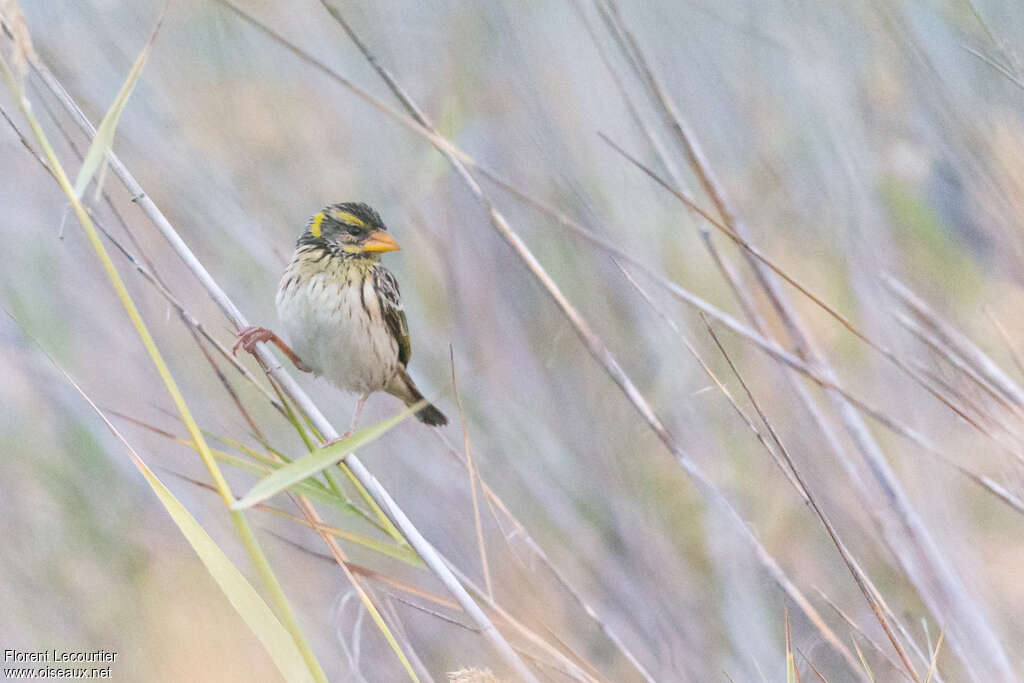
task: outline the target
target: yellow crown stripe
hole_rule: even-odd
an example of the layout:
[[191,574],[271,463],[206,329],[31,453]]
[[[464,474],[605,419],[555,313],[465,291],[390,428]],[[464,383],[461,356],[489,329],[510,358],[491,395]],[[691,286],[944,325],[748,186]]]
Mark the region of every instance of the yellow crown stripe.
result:
[[320,238],[322,234],[322,230],[321,225],[326,216],[321,212],[314,215],[310,230],[312,234],[315,238]]
[[366,224],[363,220],[351,213],[339,211],[335,215],[335,219],[340,222],[365,228]]

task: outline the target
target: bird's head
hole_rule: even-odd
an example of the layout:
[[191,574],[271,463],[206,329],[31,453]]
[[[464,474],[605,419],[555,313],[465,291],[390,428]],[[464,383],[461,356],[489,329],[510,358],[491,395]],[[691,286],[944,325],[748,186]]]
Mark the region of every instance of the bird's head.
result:
[[360,203],[339,203],[330,205],[312,217],[299,240],[299,245],[309,244],[319,246],[346,257],[365,258],[379,258],[380,253],[400,249],[398,243],[386,231],[386,227],[378,213],[366,204]]

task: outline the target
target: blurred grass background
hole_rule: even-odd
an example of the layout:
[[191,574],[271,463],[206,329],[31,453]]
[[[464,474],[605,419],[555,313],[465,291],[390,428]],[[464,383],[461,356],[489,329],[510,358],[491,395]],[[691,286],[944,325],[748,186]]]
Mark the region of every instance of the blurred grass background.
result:
[[[443,160],[425,141],[375,111],[210,0],[174,2],[119,127],[115,149],[200,258],[255,324],[277,326],[272,297],[303,221],[327,202],[359,200],[377,207],[404,250],[385,259],[400,281],[413,337],[412,375],[429,392],[446,386],[451,343],[474,450],[483,473],[558,566],[658,680],[783,679],[786,600],[730,525],[703,499],[597,363]],[[1024,35],[1024,9],[1012,2],[622,2],[621,9],[763,252],[909,363],[921,363],[992,416],[1000,407],[898,324],[882,277],[900,278],[1019,381],[1012,354],[991,320],[996,318],[1016,345],[1024,328],[1021,306],[1022,89],[1013,76]],[[0,471],[6,552],[0,553],[0,641],[7,647],[102,647],[123,653],[113,672],[125,680],[266,680],[271,666],[113,441],[24,334],[31,333],[106,407],[181,433],[153,370],[57,189],[7,125],[0,126],[0,238],[5,246],[0,298],[22,326],[0,319]],[[707,225],[601,141],[599,131],[660,169],[597,48],[601,49],[705,208],[710,204],[590,5],[580,2],[431,2],[344,4],[348,18],[447,138],[536,197],[602,232],[627,252],[738,317],[743,315],[698,236]],[[881,631],[821,526],[680,342],[609,259],[546,217],[488,185],[488,193],[612,350],[677,438],[750,523],[763,543],[851,647],[857,639],[812,589],[820,588],[887,650]],[[997,635],[1015,672],[1024,672],[1020,516],[910,442],[870,424],[912,502]],[[774,360],[723,330],[724,343],[850,547],[915,638],[936,640],[945,616],[930,613],[885,548],[862,505]],[[160,13],[158,2],[37,0],[22,4],[36,49],[95,122],[101,118]],[[817,343],[846,386],[1015,494],[1024,493],[1020,464],[792,289],[790,293]],[[422,426],[409,421],[363,452],[363,458],[434,544],[470,574],[480,578],[467,478]],[[338,569],[269,536],[265,543],[331,680],[400,680],[401,673],[378,633],[360,623]],[[635,673],[543,571],[525,582],[491,516],[484,514],[497,598],[544,624],[611,680],[633,680]],[[244,440],[247,428],[180,322],[151,287],[124,267],[129,285],[205,429]],[[244,2],[245,9],[362,87],[390,102],[388,91],[319,3]],[[178,298],[226,344],[234,332],[191,276],[111,178],[105,186]],[[488,662],[489,654],[473,634],[409,608],[402,620],[432,673]],[[242,568],[246,563],[216,498],[177,479],[164,478]],[[136,427],[124,427],[151,465],[206,479],[193,451]],[[734,393],[743,394],[694,312],[650,288]],[[795,646],[833,681],[857,679],[790,605]],[[250,387],[242,395],[276,444],[298,455],[302,444]],[[307,376],[301,380],[336,424],[346,424],[355,400]],[[440,592],[431,579],[354,551],[352,557]],[[268,517],[255,522],[315,549],[316,536]],[[712,238],[752,289],[755,282],[732,243],[716,234]],[[947,650],[938,658],[947,680],[971,680],[961,661]],[[394,400],[376,395],[367,406],[365,425],[395,412]],[[880,681],[898,676],[859,640]],[[1006,436],[1019,450],[1019,414],[1010,414]],[[1003,74],[970,51],[990,56],[1011,70]],[[784,341],[766,299],[760,310]],[[236,493],[253,480],[232,471]],[[820,390],[811,390],[837,424]]]

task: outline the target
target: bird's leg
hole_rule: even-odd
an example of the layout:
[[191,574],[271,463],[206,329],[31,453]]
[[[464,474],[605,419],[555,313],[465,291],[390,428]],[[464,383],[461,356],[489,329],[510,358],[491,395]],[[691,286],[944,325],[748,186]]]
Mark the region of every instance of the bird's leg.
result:
[[282,339],[272,331],[262,327],[247,327],[239,331],[236,342],[232,349],[232,354],[236,355],[239,347],[252,354],[256,343],[269,342],[276,345],[300,371],[307,372],[312,371]]
[[356,409],[352,419],[348,430],[343,434],[325,443],[322,447],[326,447],[338,442],[351,436],[354,432],[363,408],[369,396],[369,392],[361,395],[357,403]]
[[360,397],[357,403],[356,409],[352,419],[348,430],[345,434],[346,437],[354,433],[359,418],[365,404],[369,396],[369,393],[363,393]]

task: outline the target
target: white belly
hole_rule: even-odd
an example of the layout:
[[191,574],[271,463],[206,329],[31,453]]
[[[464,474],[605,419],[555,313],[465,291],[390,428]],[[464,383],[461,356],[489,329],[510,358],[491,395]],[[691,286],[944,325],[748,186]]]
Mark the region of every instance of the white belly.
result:
[[367,276],[362,283],[357,281],[348,286],[339,286],[333,277],[329,282],[325,272],[310,275],[308,280],[279,291],[276,304],[286,338],[295,352],[316,374],[325,378],[340,388],[358,394],[369,393],[383,389],[398,370],[398,346],[385,321],[372,290],[372,278]]

